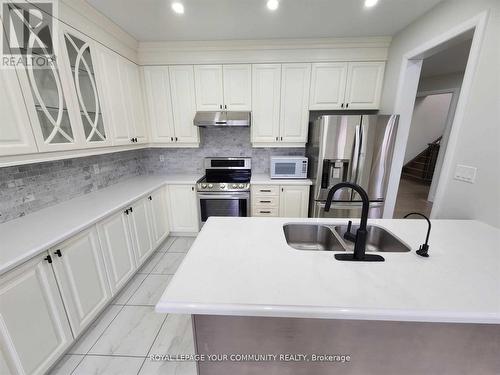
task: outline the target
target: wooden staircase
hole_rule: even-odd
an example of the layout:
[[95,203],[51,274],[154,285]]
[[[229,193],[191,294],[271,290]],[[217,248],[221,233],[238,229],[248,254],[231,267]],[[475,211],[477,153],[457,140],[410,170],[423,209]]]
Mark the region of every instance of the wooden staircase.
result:
[[402,173],[402,177],[405,178],[417,181],[430,185],[433,176],[442,137],[440,137],[433,142],[428,144],[428,147],[413,159],[403,166]]

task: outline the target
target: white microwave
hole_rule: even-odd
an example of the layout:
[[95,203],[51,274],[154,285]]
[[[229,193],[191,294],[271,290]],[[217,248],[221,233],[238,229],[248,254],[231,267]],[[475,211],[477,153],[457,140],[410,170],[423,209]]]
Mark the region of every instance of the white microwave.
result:
[[272,179],[307,179],[308,160],[306,157],[292,156],[277,156],[271,157],[270,166],[270,175]]

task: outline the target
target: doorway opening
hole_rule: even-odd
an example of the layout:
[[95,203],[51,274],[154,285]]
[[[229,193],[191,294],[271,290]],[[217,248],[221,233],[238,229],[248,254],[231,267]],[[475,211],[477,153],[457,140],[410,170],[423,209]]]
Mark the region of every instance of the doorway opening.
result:
[[394,218],[401,218],[409,212],[419,212],[427,216],[431,215],[433,203],[452,126],[456,108],[471,47],[473,32],[466,36],[462,35],[458,42],[450,42],[447,47],[434,54],[423,59],[418,85],[403,162],[394,212]]

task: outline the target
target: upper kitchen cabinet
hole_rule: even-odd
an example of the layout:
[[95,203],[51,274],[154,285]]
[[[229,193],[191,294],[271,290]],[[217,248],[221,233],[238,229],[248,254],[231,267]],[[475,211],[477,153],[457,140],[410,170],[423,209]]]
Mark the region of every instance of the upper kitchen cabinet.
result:
[[233,65],[223,65],[223,76],[224,98],[224,109],[232,111],[251,111],[251,65],[245,64],[235,64]]
[[346,88],[345,101],[347,109],[378,109],[379,105],[383,82],[383,78],[385,66],[385,62],[355,62],[353,63],[349,63],[349,68]]
[[344,104],[345,87],[347,81],[348,63],[318,63],[312,64],[311,85],[309,108],[311,110],[326,110],[339,109],[343,108]]
[[145,89],[151,134],[151,142],[165,144],[182,147],[199,145],[199,129],[192,124],[196,111],[196,106],[194,76],[193,66],[184,65],[182,66],[159,66],[143,68],[143,72]]
[[351,63],[317,63],[312,65],[312,76],[309,107],[310,110],[369,109],[378,109],[382,86],[385,62],[353,62]]
[[260,143],[271,143],[279,141],[280,98],[281,82],[281,64],[256,64],[252,66],[252,113],[251,138],[253,144]]
[[252,146],[257,147],[304,147],[307,140],[309,113],[309,99],[311,64],[303,63],[296,63],[292,64],[253,64],[252,96],[253,102],[252,116]]
[[0,156],[33,153],[37,152],[37,148],[31,127],[30,121],[21,90],[15,70],[9,69],[0,69],[0,117],[2,121],[0,128]]
[[202,111],[215,111],[220,110],[243,111],[247,111],[251,110],[251,65],[247,64],[236,64],[232,65],[198,65],[194,67],[195,71],[196,97],[197,110]]
[[200,141],[199,128],[193,125],[193,121],[196,111],[195,76],[193,66],[186,65],[184,66],[173,66],[169,67],[170,81],[170,85],[174,123],[175,139],[176,144],[187,146],[198,146]]
[[104,93],[102,103],[104,116],[109,120],[113,145],[124,145],[142,143],[147,141],[147,134],[145,125],[144,108],[140,78],[138,66],[105,47],[101,47],[98,51],[99,66],[99,70],[102,74],[102,84]]
[[280,127],[280,142],[305,144],[307,139],[309,116],[309,111],[308,107],[309,103],[310,78],[311,74],[311,64],[282,64],[281,94]]

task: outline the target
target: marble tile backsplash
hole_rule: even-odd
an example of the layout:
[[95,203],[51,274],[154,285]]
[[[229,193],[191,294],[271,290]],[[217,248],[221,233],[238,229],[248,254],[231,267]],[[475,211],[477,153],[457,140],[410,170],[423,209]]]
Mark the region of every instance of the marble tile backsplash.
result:
[[181,149],[155,148],[122,152],[11,167],[0,168],[0,223],[15,219],[41,209],[106,187],[131,177],[143,174],[187,173],[204,173],[203,158],[217,156],[241,156],[252,157],[252,173],[269,173],[269,156],[276,155],[293,155],[304,156],[304,148],[252,148],[250,142],[250,128],[234,128],[200,128],[201,143],[200,148]]

